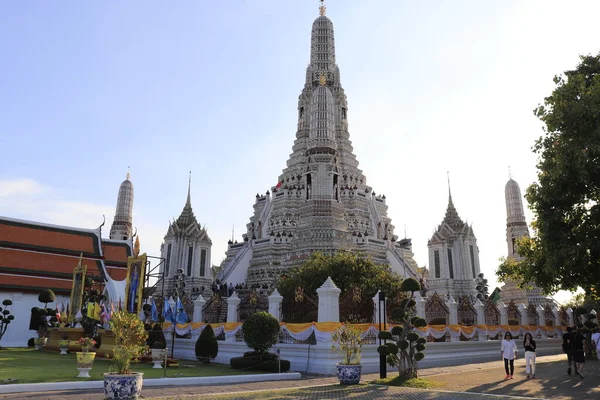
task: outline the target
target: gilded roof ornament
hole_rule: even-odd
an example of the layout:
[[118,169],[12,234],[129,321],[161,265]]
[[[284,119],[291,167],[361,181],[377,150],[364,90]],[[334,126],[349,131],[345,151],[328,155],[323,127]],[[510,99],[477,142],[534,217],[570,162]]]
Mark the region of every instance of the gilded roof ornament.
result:
[[324,0],[320,0],[321,5],[319,6],[319,10],[320,16],[325,16],[326,12],[326,6],[324,4]]
[[128,166],[128,170],[126,175],[126,179],[129,180],[130,178],[130,166]]
[[320,75],[319,81],[321,86],[325,86],[326,84],[326,79],[325,74],[321,74],[321,77]]

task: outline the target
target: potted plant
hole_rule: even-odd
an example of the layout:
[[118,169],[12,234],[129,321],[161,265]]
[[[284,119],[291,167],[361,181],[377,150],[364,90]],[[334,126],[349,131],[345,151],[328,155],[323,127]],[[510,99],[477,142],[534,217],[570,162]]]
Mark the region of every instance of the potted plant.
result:
[[68,352],[70,342],[68,339],[68,335],[64,334],[59,342],[60,355],[66,355]]
[[131,365],[132,361],[142,356],[146,350],[145,343],[148,336],[143,323],[136,314],[131,314],[125,311],[120,311],[114,314],[110,322],[111,329],[114,333],[115,344],[114,349],[113,361],[117,371],[104,374],[104,391],[106,399],[137,399],[141,393],[143,381],[143,373],[135,372],[131,372]]
[[332,339],[337,345],[332,345],[332,349],[337,351],[342,357],[342,361],[337,364],[337,376],[341,384],[357,384],[360,382],[362,367],[360,364],[361,349],[362,345],[361,341],[360,332],[347,325],[343,325],[332,334]]
[[166,345],[164,341],[159,340],[155,340],[152,344],[151,349],[151,354],[152,360],[154,364],[153,368],[157,368],[158,369],[162,368],[161,364],[165,357]]
[[81,347],[81,352],[76,352],[77,362],[77,369],[79,372],[78,378],[90,378],[89,371],[91,370],[95,357],[96,353],[89,351],[96,345],[96,341],[91,338],[87,337],[82,337],[77,342]]

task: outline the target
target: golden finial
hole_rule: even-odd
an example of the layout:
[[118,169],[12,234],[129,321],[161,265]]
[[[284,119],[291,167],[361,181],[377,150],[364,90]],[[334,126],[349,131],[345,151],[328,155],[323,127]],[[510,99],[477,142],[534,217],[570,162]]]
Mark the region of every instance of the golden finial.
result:
[[325,86],[326,84],[326,79],[325,74],[321,74],[321,77],[320,75],[319,81],[321,86]]
[[320,16],[324,16],[326,13],[326,6],[324,4],[324,0],[320,0],[320,4],[319,10]]
[[126,175],[126,179],[129,180],[130,178],[130,166],[128,166],[128,170]]
[[140,245],[139,236],[136,236],[136,240],[134,245],[133,254],[134,257],[138,257],[140,252]]

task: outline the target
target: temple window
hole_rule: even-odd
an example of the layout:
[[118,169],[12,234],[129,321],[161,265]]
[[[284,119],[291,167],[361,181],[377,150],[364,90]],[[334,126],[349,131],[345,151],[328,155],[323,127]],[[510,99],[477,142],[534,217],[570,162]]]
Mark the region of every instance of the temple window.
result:
[[434,252],[434,272],[435,278],[440,278],[440,257],[439,252],[440,251],[436,250]]
[[193,252],[193,246],[190,246],[189,248],[188,255],[187,272],[187,276],[191,276],[192,274],[192,270]]
[[476,272],[474,258],[474,249],[473,245],[470,245],[470,255],[472,270],[473,277],[475,280],[476,276]]
[[202,249],[201,251],[200,264],[200,275],[201,277],[205,276],[206,268],[206,256],[207,252],[206,249]]
[[448,255],[449,275],[450,279],[454,279],[453,262],[452,256],[452,252],[450,248],[448,248],[447,251]]
[[165,263],[165,270],[164,275],[167,276],[168,276],[169,273],[170,261],[172,247],[172,243],[169,243],[167,249],[167,251]]

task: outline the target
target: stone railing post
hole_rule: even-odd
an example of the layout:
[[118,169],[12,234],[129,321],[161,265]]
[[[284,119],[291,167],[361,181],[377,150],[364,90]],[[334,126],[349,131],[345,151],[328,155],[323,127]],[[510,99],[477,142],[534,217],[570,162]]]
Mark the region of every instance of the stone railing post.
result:
[[341,291],[334,283],[331,279],[331,277],[328,277],[321,287],[317,289],[318,299],[318,322],[339,322],[339,298]]
[[[477,325],[485,325],[485,307],[483,303],[478,298],[474,305],[477,315]],[[486,341],[487,339],[487,334],[483,334],[480,332],[478,332],[478,341]]]
[[458,320],[457,309],[458,304],[451,296],[446,302],[446,304],[449,310],[449,323],[450,325],[454,325],[458,324]]
[[380,315],[379,313],[380,309],[379,296],[382,290],[378,290],[378,291],[372,299],[374,304],[374,311],[375,313],[374,318],[374,322],[377,328],[379,326],[380,320]]
[[525,325],[529,325],[529,323],[527,311],[527,307],[522,303],[518,306],[518,310],[520,311],[521,315],[521,320],[519,321],[520,325],[524,326]]
[[569,326],[573,327],[575,325],[574,321],[573,310],[570,308],[569,308],[566,310],[567,316]]
[[508,306],[503,302],[499,302],[498,304],[498,308],[500,312],[500,324],[503,325],[508,325]]
[[[457,325],[458,323],[458,318],[457,311],[458,303],[451,297],[447,300],[446,304],[449,310],[449,325]],[[460,336],[451,335],[450,339],[453,343],[454,342],[460,341]]]
[[203,308],[206,303],[206,301],[203,297],[202,295],[199,295],[197,299],[193,301],[194,307],[193,317],[192,321],[195,322],[203,322],[204,318],[203,317]]
[[270,296],[268,296],[269,306],[269,314],[270,314],[276,318],[277,320],[281,322],[281,320],[280,309],[283,297],[280,294],[276,288]]
[[561,326],[560,314],[559,311],[558,307],[554,306],[552,309],[554,319],[554,323],[555,327]]
[[237,292],[234,292],[227,300],[227,322],[230,323],[234,322],[238,322],[239,317],[238,314],[238,307],[242,300],[238,297]]
[[[537,305],[536,310],[538,317],[538,326],[543,327],[546,325],[545,320],[544,309],[542,305]],[[541,338],[543,339],[547,339],[548,335],[546,331],[542,329],[541,330]]]
[[425,305],[426,303],[425,299],[421,296],[420,292],[417,291],[414,297],[414,299],[416,303],[416,316],[420,317],[421,318],[426,319]]

